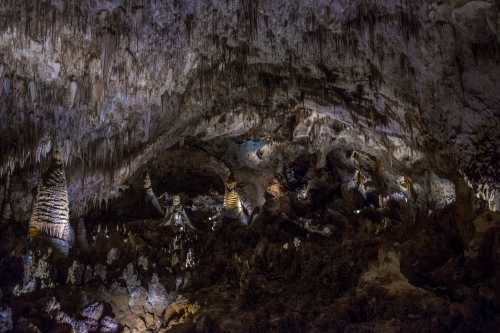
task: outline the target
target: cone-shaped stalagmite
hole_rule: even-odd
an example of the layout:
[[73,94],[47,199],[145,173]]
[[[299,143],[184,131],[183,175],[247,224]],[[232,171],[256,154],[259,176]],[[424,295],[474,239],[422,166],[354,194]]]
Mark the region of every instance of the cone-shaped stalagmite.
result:
[[149,173],[146,173],[144,180],[144,189],[146,193],[146,200],[152,204],[159,213],[163,216],[164,212],[161,206],[160,205],[159,201],[154,192],[152,186],[151,177],[150,179]]
[[242,224],[247,224],[247,220],[243,210],[240,197],[236,189],[237,184],[235,179],[231,176],[228,180],[226,187],[226,192],[225,192],[223,205],[224,207],[224,217],[231,219],[238,219]]
[[69,222],[69,204],[67,187],[62,154],[60,147],[54,147],[51,154],[51,162],[49,168],[43,175],[38,187],[32,214],[29,226],[29,235],[34,238],[39,237],[47,238],[53,245],[57,249],[62,253],[67,255],[72,244],[72,234]]

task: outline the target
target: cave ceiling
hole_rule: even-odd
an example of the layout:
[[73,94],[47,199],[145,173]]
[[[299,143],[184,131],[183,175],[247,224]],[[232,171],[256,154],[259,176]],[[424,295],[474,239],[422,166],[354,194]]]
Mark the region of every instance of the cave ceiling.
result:
[[[330,153],[341,151],[359,151],[368,165],[373,157],[399,170],[413,170],[417,173],[427,169],[447,178],[465,177],[470,185],[497,209],[500,135],[500,18],[498,1],[419,1],[317,0],[313,1],[227,0],[174,1],[102,0],[5,0],[0,3],[0,175],[3,182],[14,174],[23,185],[35,187],[37,174],[55,141],[62,144],[67,173],[72,214],[77,217],[93,204],[117,195],[121,186],[143,168],[166,154],[169,148],[192,150],[199,146],[216,159],[227,159],[223,167],[212,165],[222,180],[229,175],[225,167],[236,168],[246,175],[259,168],[275,170],[283,159],[293,160],[303,154],[313,154],[318,168],[326,164]],[[245,143],[249,140],[258,140],[259,149],[264,147],[264,160],[256,159]],[[199,160],[210,168],[213,158],[205,156]]]

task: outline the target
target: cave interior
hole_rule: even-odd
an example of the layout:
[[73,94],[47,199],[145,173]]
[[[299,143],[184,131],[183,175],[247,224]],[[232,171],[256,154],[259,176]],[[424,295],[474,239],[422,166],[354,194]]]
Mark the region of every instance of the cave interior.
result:
[[500,0],[0,0],[0,333],[186,332],[500,332]]

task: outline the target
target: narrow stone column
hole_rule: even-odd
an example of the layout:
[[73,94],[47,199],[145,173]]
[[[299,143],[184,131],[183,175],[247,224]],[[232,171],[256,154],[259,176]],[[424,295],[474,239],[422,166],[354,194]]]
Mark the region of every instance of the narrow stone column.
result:
[[144,189],[146,193],[146,200],[152,204],[161,216],[164,216],[165,214],[164,210],[161,207],[157,197],[153,190],[152,185],[151,179],[149,173],[146,173],[144,180]]

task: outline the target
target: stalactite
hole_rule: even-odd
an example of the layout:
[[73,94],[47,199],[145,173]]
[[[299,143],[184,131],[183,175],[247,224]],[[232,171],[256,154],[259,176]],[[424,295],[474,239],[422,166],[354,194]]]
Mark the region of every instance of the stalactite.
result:
[[3,221],[7,220],[10,216],[9,216],[11,212],[9,211],[11,203],[10,204],[11,192],[11,177],[8,173],[5,177],[5,182],[3,188],[2,204],[0,208],[0,219]]
[[258,23],[259,13],[258,15],[259,7],[259,0],[240,0],[240,6],[241,10],[240,14],[241,16],[240,21],[244,26],[246,36],[249,42],[255,40],[258,35]]
[[88,252],[90,248],[89,245],[87,238],[87,232],[85,222],[83,218],[80,218],[78,222],[77,231],[77,237],[78,245],[81,251],[86,252]]
[[400,0],[400,15],[399,22],[401,31],[407,42],[409,41],[411,37],[418,38],[420,29],[420,23],[416,15],[414,14],[413,3],[406,0]]
[[187,39],[187,41],[190,45],[192,41],[192,35],[194,27],[194,22],[196,22],[194,19],[194,15],[190,14],[188,14],[185,18],[184,22],[186,31]]

